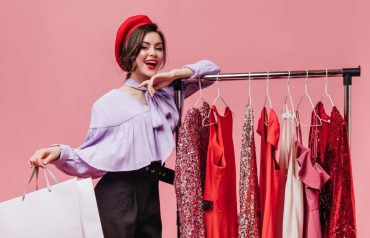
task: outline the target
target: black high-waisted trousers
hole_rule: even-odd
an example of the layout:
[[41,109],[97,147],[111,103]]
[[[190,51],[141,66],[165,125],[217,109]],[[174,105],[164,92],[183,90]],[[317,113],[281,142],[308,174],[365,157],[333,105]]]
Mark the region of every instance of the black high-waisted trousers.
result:
[[158,186],[158,179],[151,173],[152,167],[146,167],[139,170],[124,172],[109,172],[103,176],[96,186],[95,189],[96,198],[104,235],[105,238],[161,238],[162,228],[160,213],[159,193]]

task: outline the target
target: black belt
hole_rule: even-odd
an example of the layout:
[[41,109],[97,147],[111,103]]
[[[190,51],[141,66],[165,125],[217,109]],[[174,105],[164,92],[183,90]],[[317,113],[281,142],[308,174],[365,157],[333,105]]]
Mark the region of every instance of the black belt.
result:
[[154,162],[149,165],[141,169],[140,170],[140,171],[144,171],[146,173],[150,173],[148,174],[153,175],[159,180],[169,184],[173,184],[174,182],[174,178],[175,174],[174,170],[170,169],[166,167],[162,166],[160,162]]

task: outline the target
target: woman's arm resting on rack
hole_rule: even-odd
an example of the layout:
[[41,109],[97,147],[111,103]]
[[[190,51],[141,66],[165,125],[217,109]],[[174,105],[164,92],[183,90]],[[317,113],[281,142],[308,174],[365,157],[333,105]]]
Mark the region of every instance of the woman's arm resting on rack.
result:
[[183,68],[179,69],[174,69],[170,71],[166,72],[161,72],[156,74],[148,80],[145,81],[140,84],[140,87],[143,86],[148,88],[148,91],[151,96],[154,96],[156,90],[166,87],[173,81],[178,78],[188,78],[192,76],[193,75],[193,71],[189,68]]
[[[193,64],[186,65],[182,68],[178,69],[174,69],[170,71],[166,72],[161,72],[156,74],[148,80],[142,82],[140,86],[148,87],[148,91],[152,97],[156,90],[166,87],[173,81],[176,79],[183,78],[192,79],[201,77],[208,74],[216,74],[220,72],[220,67],[211,61],[207,60],[201,60]],[[209,83],[204,87],[211,85],[210,81]]]

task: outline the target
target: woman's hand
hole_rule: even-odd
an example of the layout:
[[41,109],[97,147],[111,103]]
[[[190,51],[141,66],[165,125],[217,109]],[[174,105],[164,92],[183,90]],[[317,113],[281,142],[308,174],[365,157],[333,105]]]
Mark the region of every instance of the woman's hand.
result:
[[192,69],[187,68],[184,68],[180,69],[176,69],[166,72],[162,72],[158,73],[153,76],[148,80],[143,81],[139,86],[140,87],[142,86],[147,87],[148,91],[151,96],[154,96],[156,90],[166,87],[174,80],[178,78],[183,78],[190,77],[193,73]]
[[60,146],[50,146],[52,147],[43,148],[36,151],[30,158],[28,162],[30,167],[42,167],[46,165],[50,162],[54,161],[58,159],[61,153],[61,149]]

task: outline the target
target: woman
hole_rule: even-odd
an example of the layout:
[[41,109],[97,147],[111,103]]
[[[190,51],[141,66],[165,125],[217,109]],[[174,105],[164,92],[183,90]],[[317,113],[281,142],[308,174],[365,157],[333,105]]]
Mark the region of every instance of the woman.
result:
[[[220,71],[217,65],[209,61],[205,60],[172,71],[157,73],[164,64],[166,59],[166,43],[163,35],[146,15],[138,15],[129,18],[122,23],[118,30],[115,45],[115,54],[117,62],[122,69],[127,72],[127,78],[123,86],[110,91],[95,102],[93,106],[89,131],[84,143],[78,148],[72,148],[67,145],[57,144],[37,150],[28,161],[30,166],[44,166],[49,163],[53,164],[59,169],[68,174],[81,177],[102,177],[95,188],[97,201],[104,234],[106,238],[133,237],[161,237],[161,225],[158,184],[159,169],[175,147],[173,132],[177,124],[179,116],[174,101],[174,91],[170,85],[172,81],[178,78],[193,78],[208,74],[215,74]],[[191,83],[183,83],[185,96],[194,92],[195,85]]]

